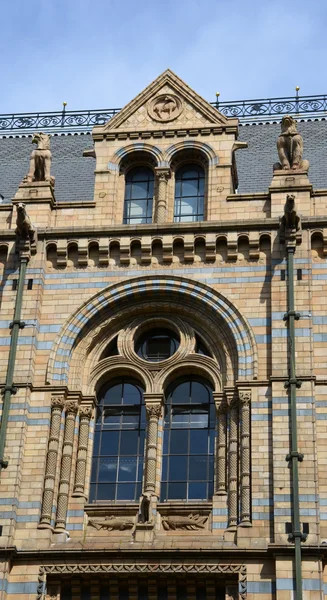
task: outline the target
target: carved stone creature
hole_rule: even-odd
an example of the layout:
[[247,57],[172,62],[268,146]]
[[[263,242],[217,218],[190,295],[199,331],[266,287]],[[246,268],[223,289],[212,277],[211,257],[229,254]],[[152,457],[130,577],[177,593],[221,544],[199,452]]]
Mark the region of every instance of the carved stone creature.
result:
[[162,525],[165,530],[178,530],[176,529],[184,530],[188,530],[207,529],[205,524],[207,520],[207,516],[202,517],[198,514],[191,514],[188,516],[162,516]]
[[286,200],[284,207],[284,214],[281,218],[280,224],[280,228],[282,232],[289,231],[295,231],[295,232],[299,231],[301,227],[300,218],[296,211],[295,204],[295,197],[292,193],[292,195],[287,195]]
[[308,170],[309,166],[309,161],[303,159],[303,141],[302,137],[298,132],[296,126],[296,121],[289,115],[283,117],[281,125],[281,133],[278,138],[277,145],[278,154],[280,162],[274,164],[273,170]]
[[26,211],[25,204],[21,203],[18,203],[16,208],[17,212],[16,227],[16,234],[19,239],[25,240],[29,240],[31,244],[35,244],[37,240],[35,227],[32,224],[29,216]]
[[172,115],[178,108],[175,98],[168,95],[164,96],[164,97],[160,98],[154,103],[153,107],[153,111],[159,119],[163,120],[167,120],[171,119]]
[[25,177],[24,182],[29,183],[41,181],[48,181],[53,187],[55,179],[50,175],[51,161],[52,155],[50,149],[50,136],[41,132],[36,132],[32,139],[32,143],[37,145],[37,149],[33,150],[30,159],[30,167],[28,175]]
[[148,523],[152,521],[151,506],[151,494],[147,492],[146,492],[142,494],[141,498],[139,516],[139,520],[138,518],[139,523],[144,523],[142,524]]
[[98,531],[102,529],[106,529],[110,531],[115,530],[123,531],[126,530],[131,529],[135,526],[134,518],[113,516],[109,516],[102,519],[89,519],[88,524],[98,530]]

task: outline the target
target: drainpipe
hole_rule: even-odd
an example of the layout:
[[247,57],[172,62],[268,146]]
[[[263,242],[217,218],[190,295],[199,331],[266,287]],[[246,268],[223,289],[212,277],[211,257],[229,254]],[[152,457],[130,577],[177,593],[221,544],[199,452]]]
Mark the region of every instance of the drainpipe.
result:
[[280,239],[285,242],[287,257],[287,312],[284,316],[284,320],[287,321],[288,329],[289,350],[288,355],[289,378],[284,387],[289,389],[290,409],[291,433],[291,451],[286,458],[291,467],[292,481],[292,532],[289,537],[289,541],[294,541],[295,553],[295,600],[302,600],[302,576],[301,553],[301,541],[305,541],[306,537],[301,530],[300,515],[299,486],[298,463],[303,461],[303,455],[298,452],[297,423],[296,390],[302,385],[296,376],[295,331],[295,320],[299,320],[300,314],[295,312],[294,299],[294,256],[297,243],[301,243],[301,224],[300,219],[296,212],[294,200],[294,196],[287,196],[284,215],[281,220],[280,229]]
[[8,466],[8,462],[4,458],[9,413],[11,401],[11,396],[16,393],[16,389],[13,385],[13,380],[15,365],[19,330],[24,328],[25,324],[21,319],[21,315],[25,277],[27,267],[30,257],[30,244],[29,240],[23,240],[18,238],[16,242],[16,247],[19,253],[19,274],[13,321],[10,323],[11,337],[5,385],[3,391],[4,396],[3,401],[2,413],[0,429],[0,471]]

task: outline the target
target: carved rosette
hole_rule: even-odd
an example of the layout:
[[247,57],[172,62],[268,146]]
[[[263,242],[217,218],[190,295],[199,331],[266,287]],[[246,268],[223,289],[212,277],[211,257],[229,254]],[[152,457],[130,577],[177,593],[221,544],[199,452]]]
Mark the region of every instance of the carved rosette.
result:
[[218,399],[215,403],[217,414],[217,438],[216,461],[216,489],[215,493],[218,495],[226,495],[226,454],[227,432],[227,403],[222,399]]
[[87,459],[87,455],[89,435],[90,420],[92,416],[92,406],[81,406],[79,412],[80,421],[79,422],[79,430],[78,445],[75,478],[74,491],[73,495],[77,497],[81,496],[85,497],[85,480]]
[[72,460],[74,437],[75,420],[78,409],[78,404],[74,401],[70,401],[65,403],[66,413],[62,457],[60,477],[56,519],[55,530],[61,530],[65,529],[68,503],[69,490]]
[[145,477],[145,484],[144,482],[145,493],[154,493],[156,485],[156,475],[157,453],[158,423],[162,410],[162,406],[161,402],[157,402],[153,403],[146,403],[146,411],[148,420],[147,439],[146,454]]
[[156,215],[157,216],[156,220],[158,224],[164,223],[166,222],[167,204],[167,187],[168,181],[170,174],[170,170],[165,168],[157,168],[156,170],[158,185],[158,197]]
[[53,396],[51,400],[51,418],[50,431],[46,464],[45,479],[41,513],[40,525],[49,526],[51,525],[51,520],[56,470],[58,454],[60,431],[62,410],[64,406],[64,396]]
[[237,526],[237,516],[238,512],[237,508],[237,485],[238,445],[238,404],[237,399],[234,395],[229,398],[229,448],[228,452],[229,472],[228,510],[228,525],[231,529]]
[[251,526],[250,518],[251,514],[250,507],[250,479],[251,475],[250,470],[250,415],[251,389],[239,390],[239,396],[241,415],[241,429],[240,433],[241,441],[241,469],[241,524],[244,526]]

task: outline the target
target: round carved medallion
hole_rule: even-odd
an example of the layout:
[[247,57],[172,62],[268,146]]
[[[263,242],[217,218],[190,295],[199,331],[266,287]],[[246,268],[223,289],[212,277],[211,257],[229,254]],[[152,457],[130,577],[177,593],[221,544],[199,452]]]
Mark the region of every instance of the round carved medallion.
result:
[[148,109],[149,115],[155,120],[163,122],[167,122],[173,120],[179,116],[182,110],[182,102],[177,96],[169,94],[163,94],[158,96],[149,102]]

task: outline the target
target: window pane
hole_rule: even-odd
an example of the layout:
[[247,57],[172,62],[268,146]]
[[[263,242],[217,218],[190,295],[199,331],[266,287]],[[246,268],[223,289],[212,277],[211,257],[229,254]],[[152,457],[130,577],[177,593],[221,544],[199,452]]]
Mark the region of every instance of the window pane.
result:
[[152,218],[152,206],[154,183],[154,174],[150,169],[137,167],[128,172],[126,176],[124,212],[124,223],[134,223],[151,222]]
[[202,220],[204,215],[204,170],[199,165],[189,165],[179,169],[176,173],[174,219],[176,221],[182,222]]
[[95,431],[94,436],[93,453],[95,455],[97,455],[99,452],[100,434],[100,431]]
[[136,476],[137,458],[119,458],[118,481],[136,481]]
[[91,482],[96,481],[97,477],[98,459],[93,458],[92,461],[91,478]]
[[206,413],[204,414],[191,414],[190,417],[190,426],[193,428],[207,428],[208,426],[208,414]]
[[119,384],[112,387],[108,390],[106,392],[104,396],[104,404],[113,404],[117,405],[121,404],[122,398],[122,384]]
[[196,499],[203,500],[207,499],[207,484],[205,483],[197,482],[193,482],[189,484],[188,497],[189,500],[194,500]]
[[183,431],[177,430],[172,430],[170,433],[170,454],[186,454],[188,451],[188,430],[181,430]]
[[190,384],[188,381],[177,386],[174,390],[172,394],[171,401],[174,403],[185,403],[189,402],[190,398]]
[[135,414],[135,412],[128,412],[122,415],[122,423],[124,428],[134,429],[138,428],[139,422],[139,414]]
[[117,460],[109,458],[101,458],[99,459],[98,482],[105,482],[116,481],[117,469]]
[[107,407],[105,410],[104,408],[104,414],[103,421],[106,426],[108,426],[115,427],[119,425],[121,421],[121,413],[120,409],[112,408],[108,409]]
[[132,188],[132,198],[134,199],[138,199],[147,198],[147,191],[148,185],[147,187],[147,182],[141,182],[139,183],[133,183]]
[[97,487],[97,500],[103,501],[104,500],[114,500],[115,498],[115,491],[116,485],[114,484],[99,484]]
[[103,431],[101,441],[101,455],[118,455],[118,449],[119,431]]
[[139,389],[134,385],[130,384],[126,383],[128,384],[124,384],[123,395],[123,404],[140,404],[141,400],[141,393]]
[[208,431],[200,429],[190,430],[190,454],[208,454]]
[[183,197],[190,196],[197,196],[198,194],[198,182],[196,178],[195,180],[193,180],[183,181],[182,186],[182,193]]
[[189,428],[190,417],[189,410],[176,409],[172,409],[171,427],[176,428]]
[[174,481],[187,480],[187,456],[170,456],[169,467],[169,480]]
[[162,473],[161,477],[162,481],[166,481],[167,480],[168,472],[168,459],[165,455],[162,460]]
[[186,482],[181,483],[181,482],[177,483],[169,483],[168,486],[168,498],[171,499],[175,499],[186,500],[187,498],[187,486]]
[[207,480],[207,457],[199,456],[193,456],[190,458],[189,471],[189,480]]
[[123,431],[121,432],[120,455],[134,455],[137,453],[138,439],[138,431]]
[[189,215],[196,214],[197,212],[197,205],[198,201],[196,197],[194,198],[187,197],[186,199],[185,196],[181,202],[181,215]]
[[122,483],[117,485],[117,500],[134,500],[135,494],[135,484],[129,484],[131,483],[126,484]]

